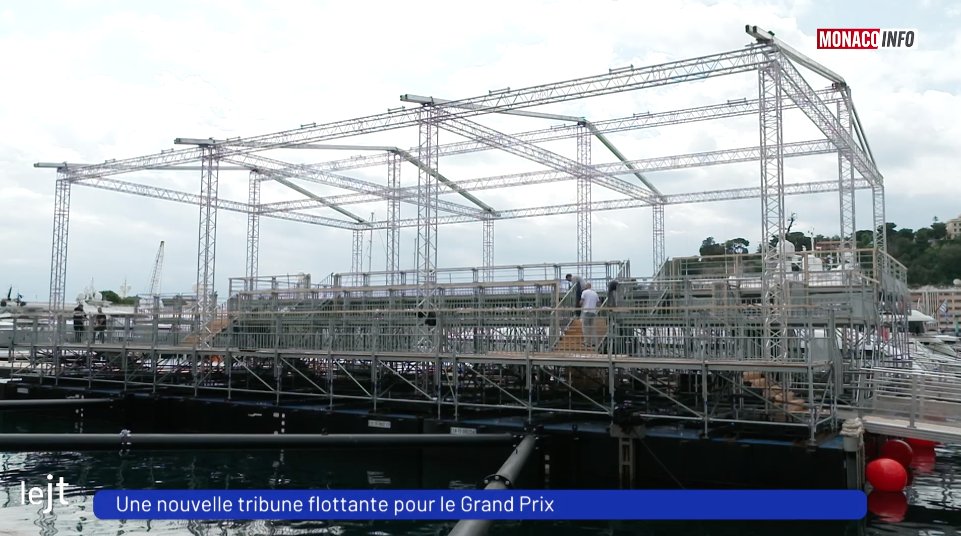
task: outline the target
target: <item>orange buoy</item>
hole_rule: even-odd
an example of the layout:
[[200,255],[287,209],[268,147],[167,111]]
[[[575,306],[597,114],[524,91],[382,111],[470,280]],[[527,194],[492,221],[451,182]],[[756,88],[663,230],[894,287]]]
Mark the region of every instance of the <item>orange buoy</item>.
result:
[[939,444],[937,442],[923,439],[907,438],[904,440],[913,447],[933,447]]
[[868,495],[867,502],[868,510],[883,521],[891,523],[895,523],[903,521],[907,513],[908,509],[907,499],[903,492],[889,492],[874,490]]
[[879,452],[879,458],[887,458],[892,459],[898,462],[906,469],[910,467],[914,455],[912,447],[906,442],[902,440],[887,440],[882,446]]
[[911,467],[919,473],[929,473],[934,469],[936,458],[935,449],[931,447],[918,446],[914,448],[914,454]]
[[907,469],[899,462],[889,458],[879,458],[868,463],[866,469],[866,477],[875,490],[887,492],[899,492],[903,490],[907,482]]

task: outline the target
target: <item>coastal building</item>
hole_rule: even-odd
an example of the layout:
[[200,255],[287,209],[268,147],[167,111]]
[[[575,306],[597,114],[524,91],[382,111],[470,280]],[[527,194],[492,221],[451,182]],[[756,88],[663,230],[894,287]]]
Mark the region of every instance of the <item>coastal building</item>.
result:
[[942,287],[930,286],[924,286],[911,290],[911,302],[913,308],[936,319],[937,330],[953,330],[956,320],[961,319],[961,286]]
[[949,220],[945,222],[946,226],[946,233],[948,237],[952,239],[957,238],[961,235],[961,214],[957,217]]

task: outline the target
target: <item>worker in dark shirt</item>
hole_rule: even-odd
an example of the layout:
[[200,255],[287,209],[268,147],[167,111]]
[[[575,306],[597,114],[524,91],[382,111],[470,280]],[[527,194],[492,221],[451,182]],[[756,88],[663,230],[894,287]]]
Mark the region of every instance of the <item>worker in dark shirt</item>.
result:
[[85,322],[86,316],[82,304],[79,302],[73,312],[73,324],[75,332],[75,342],[79,343],[83,342],[83,334],[85,326]]
[[105,332],[107,325],[107,317],[102,311],[102,307],[98,307],[97,312],[94,320],[95,340],[98,339],[101,343],[105,342]]
[[575,302],[575,314],[578,318],[581,313],[581,305],[582,293],[584,289],[584,282],[581,276],[568,273],[565,277],[566,281],[570,282],[574,288],[575,296],[574,300]]

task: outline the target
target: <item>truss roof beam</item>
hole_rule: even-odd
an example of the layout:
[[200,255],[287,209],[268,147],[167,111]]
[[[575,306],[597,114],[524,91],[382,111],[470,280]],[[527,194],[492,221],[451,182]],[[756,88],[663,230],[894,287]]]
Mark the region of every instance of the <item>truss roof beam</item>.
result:
[[[415,103],[423,105],[429,105],[448,104],[461,109],[481,110],[477,105],[460,103],[454,100],[408,94],[403,94],[400,99],[401,101]],[[523,110],[509,110],[494,110],[495,113],[561,121],[565,121],[578,123],[586,120],[582,117]]]
[[[759,113],[759,100],[746,98],[733,100],[724,103],[669,111],[637,113],[630,116],[591,122],[599,131],[607,134],[625,131],[741,116]],[[387,156],[382,154],[352,157],[320,163],[310,164],[314,167],[330,171],[335,171],[387,165]],[[552,127],[514,134],[517,138],[534,143],[574,138],[577,131],[577,125],[556,125]],[[438,147],[440,156],[448,156],[486,150],[491,148],[488,144],[471,140],[442,145]],[[817,94],[826,102],[835,102],[841,99],[834,88],[818,90]],[[784,109],[792,109],[798,106],[785,96],[782,105]],[[407,150],[416,152],[416,146]]]
[[785,60],[779,62],[781,77],[782,92],[791,98],[819,130],[840,149],[850,151],[850,157],[854,166],[862,176],[879,186],[883,185],[883,178],[875,165],[846,129],[842,128],[838,119],[790,61]]
[[[469,105],[477,109],[460,109],[459,116],[479,115],[493,111],[524,108],[602,95],[642,89],[751,71],[767,61],[762,52],[769,49],[769,45],[752,45],[731,51],[656,65],[622,70],[570,80],[474,97],[435,106],[459,108]],[[258,136],[225,140],[219,154],[223,157],[249,152],[251,143],[262,149],[311,143],[413,126],[417,125],[420,112],[416,109],[400,109],[378,114],[323,124],[314,124]],[[199,161],[202,157],[202,147],[167,151],[161,154],[135,157],[116,161],[111,165],[95,165],[66,171],[67,180],[81,180],[85,178],[137,171],[146,167]]]
[[[95,177],[76,182],[78,185],[113,191],[193,205],[201,205],[201,197],[196,194],[163,188],[127,182],[109,178]],[[293,212],[263,214],[270,217],[344,229],[354,229],[358,227],[352,222],[308,214]],[[212,202],[216,208],[235,212],[249,213],[251,209],[250,204],[218,198]]]
[[[786,43],[775,37],[774,33],[763,29],[755,25],[745,25],[745,31],[760,43],[775,46],[784,56],[800,65],[825,78],[833,83],[837,89],[843,93],[853,117],[854,129],[861,143],[859,147],[863,150],[872,166],[876,164],[854,106],[850,99],[850,88],[845,79],[822,64],[803,54]],[[875,170],[864,175],[880,183],[881,179],[880,173]],[[852,142],[852,150],[856,152],[854,148]]]
[[[628,199],[597,201],[591,203],[591,211],[618,210],[651,206],[655,203],[669,205],[751,199],[760,198],[761,190],[758,186],[723,190],[665,195],[663,202],[638,199]],[[501,211],[501,220],[571,214],[577,213],[576,203],[558,205],[505,210]],[[785,185],[785,195],[799,195],[838,191],[839,187],[837,179]],[[473,221],[459,216],[445,216],[438,218],[438,225],[463,223]],[[870,184],[866,179],[860,178],[855,180],[855,188],[860,189],[870,188]],[[405,219],[398,222],[399,227],[412,227],[417,225],[416,219]],[[379,221],[371,223],[374,228],[386,228],[386,222]]]
[[[331,150],[358,151],[370,151],[391,152],[398,148],[391,146],[367,145],[345,144],[301,144],[282,148],[287,149]],[[253,144],[237,143],[233,143],[233,145],[246,147],[259,148],[259,145]],[[226,144],[226,139],[222,141]]]
[[[54,162],[38,162],[34,164],[34,168],[51,168],[66,171],[74,168],[78,168],[93,165],[93,164],[76,163],[62,162],[58,163]],[[167,166],[147,167],[141,169],[143,170],[183,171],[202,171],[204,168],[198,165],[178,165],[176,166]],[[240,166],[219,166],[218,171],[250,171],[250,167]]]
[[847,82],[839,75],[822,64],[803,54],[779,39],[776,38],[774,32],[767,31],[755,25],[745,25],[745,32],[755,38],[759,43],[770,44],[775,46],[781,50],[782,54],[810,70],[836,84],[847,86]]
[[[637,170],[647,172],[757,161],[760,157],[760,147],[748,147],[699,153],[694,153],[629,161]],[[568,172],[548,170],[462,180],[456,184],[462,187],[476,190],[539,184],[574,179]],[[814,140],[784,144],[784,157],[797,157],[836,153],[836,148],[826,140]],[[361,194],[344,194],[337,196],[330,196],[329,201],[342,205],[375,201],[379,198]],[[282,201],[262,205],[264,210],[300,210],[313,206],[310,202],[298,201]],[[623,171],[623,162],[595,164],[595,168],[612,172]],[[400,199],[416,198],[417,192],[416,187],[408,187],[398,190],[397,195]]]

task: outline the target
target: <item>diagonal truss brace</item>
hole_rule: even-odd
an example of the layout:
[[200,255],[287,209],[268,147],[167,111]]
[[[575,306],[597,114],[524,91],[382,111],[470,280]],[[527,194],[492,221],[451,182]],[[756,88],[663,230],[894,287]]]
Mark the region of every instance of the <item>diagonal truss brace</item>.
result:
[[[244,162],[254,167],[264,176],[273,178],[278,176],[292,178],[346,189],[352,191],[371,195],[373,200],[384,200],[390,198],[390,191],[381,185],[371,182],[335,174],[303,165],[290,164],[282,161],[258,155],[246,154],[226,159],[231,162]],[[453,213],[480,216],[479,211],[470,207],[447,201],[439,201],[438,207]],[[263,214],[273,211],[276,204],[266,204],[261,206]],[[327,205],[316,200],[310,203],[302,208],[310,208]],[[325,202],[341,205],[328,196]]]
[[332,209],[354,220],[358,223],[365,223],[366,220],[355,214],[342,208],[336,204],[330,202],[329,200],[291,182],[279,174],[269,174],[268,177],[277,182],[319,203],[324,206]]
[[484,211],[496,216],[496,211],[491,207],[466,190],[460,187],[457,183],[452,181],[435,169],[427,165],[419,159],[407,151],[399,149],[394,149],[393,151],[412,164],[422,172],[428,173],[439,182],[443,184],[470,201]]
[[512,154],[523,157],[556,170],[578,176],[589,176],[594,182],[634,198],[650,198],[652,193],[624,181],[610,173],[600,172],[591,166],[583,164],[537,146],[472,121],[439,111],[442,121],[439,125],[444,129],[471,139],[482,141]]

